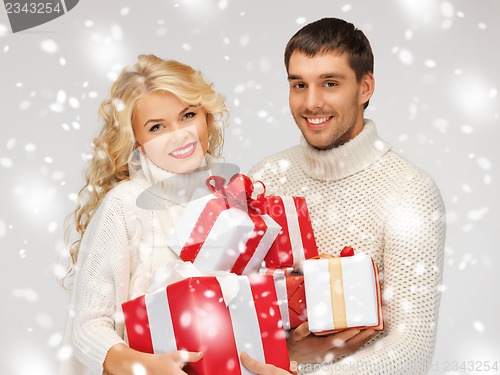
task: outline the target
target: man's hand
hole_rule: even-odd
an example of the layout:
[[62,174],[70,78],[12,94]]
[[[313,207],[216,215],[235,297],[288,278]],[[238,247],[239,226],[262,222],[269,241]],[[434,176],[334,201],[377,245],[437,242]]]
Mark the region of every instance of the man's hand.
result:
[[287,342],[290,358],[290,360],[301,364],[330,362],[341,357],[354,353],[373,337],[378,333],[372,329],[364,329],[350,328],[340,332],[323,336],[316,336],[309,331],[308,322],[304,322],[289,334]]
[[[253,358],[244,351],[240,356],[241,362],[243,366],[254,373],[258,375],[290,375],[290,373],[282,369],[272,365],[260,362]],[[297,372],[292,372],[295,374]]]

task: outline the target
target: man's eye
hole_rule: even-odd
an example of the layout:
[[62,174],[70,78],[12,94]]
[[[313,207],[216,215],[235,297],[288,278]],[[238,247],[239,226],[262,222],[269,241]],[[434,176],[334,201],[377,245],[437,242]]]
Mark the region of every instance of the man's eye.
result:
[[305,88],[307,86],[303,83],[296,83],[298,84],[293,85],[294,88],[301,89]]
[[327,82],[323,85],[326,87],[333,87],[337,86],[337,83],[333,82]]

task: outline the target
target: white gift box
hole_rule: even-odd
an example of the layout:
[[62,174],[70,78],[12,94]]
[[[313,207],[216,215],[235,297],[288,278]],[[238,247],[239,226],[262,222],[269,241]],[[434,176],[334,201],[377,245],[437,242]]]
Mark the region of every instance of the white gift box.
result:
[[[256,226],[248,212],[236,207],[221,209],[215,221],[210,219],[206,223],[200,216],[209,202],[215,199],[221,199],[213,194],[207,189],[199,189],[195,194],[194,198],[189,203],[180,221],[176,224],[175,231],[169,240],[169,247],[185,261],[191,261],[203,273],[215,271],[229,271],[239,274],[247,274],[258,271],[268,250],[281,230],[280,226],[268,215],[257,215],[264,224],[263,229],[255,230]],[[191,234],[197,229],[206,230],[203,226],[208,226],[209,232],[207,236],[201,244],[199,251],[194,255],[183,256],[184,246],[189,243]]]
[[370,256],[359,253],[352,256],[331,257],[304,261],[303,268],[309,330],[315,333],[325,333],[352,327],[371,327],[379,330],[383,329],[380,286],[378,275],[378,269]]

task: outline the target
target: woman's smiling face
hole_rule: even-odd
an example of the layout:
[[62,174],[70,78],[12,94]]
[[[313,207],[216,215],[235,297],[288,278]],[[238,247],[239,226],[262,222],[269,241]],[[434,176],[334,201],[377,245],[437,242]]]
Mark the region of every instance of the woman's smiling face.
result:
[[199,167],[202,159],[208,150],[208,130],[206,112],[201,106],[186,105],[176,96],[169,92],[154,92],[143,96],[135,104],[132,119],[132,124],[137,143],[156,165],[171,172],[182,173],[191,171]]

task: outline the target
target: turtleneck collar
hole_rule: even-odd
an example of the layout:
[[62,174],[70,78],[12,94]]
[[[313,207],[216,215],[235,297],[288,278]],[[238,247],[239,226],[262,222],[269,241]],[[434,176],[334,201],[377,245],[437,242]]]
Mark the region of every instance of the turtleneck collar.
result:
[[200,167],[194,171],[187,173],[173,173],[156,166],[147,155],[138,149],[138,153],[135,162],[129,163],[129,168],[131,179],[145,188],[149,194],[173,204],[182,204],[188,202],[193,196],[196,189],[206,186],[205,181],[211,174],[211,165],[217,162],[217,159],[207,154]]
[[355,137],[346,143],[330,150],[319,150],[309,145],[303,136],[301,136],[302,161],[301,166],[304,172],[312,178],[320,180],[339,180],[355,174],[364,169],[378,160],[386,153],[390,150],[390,145],[379,138],[373,121],[365,119],[363,130]]

